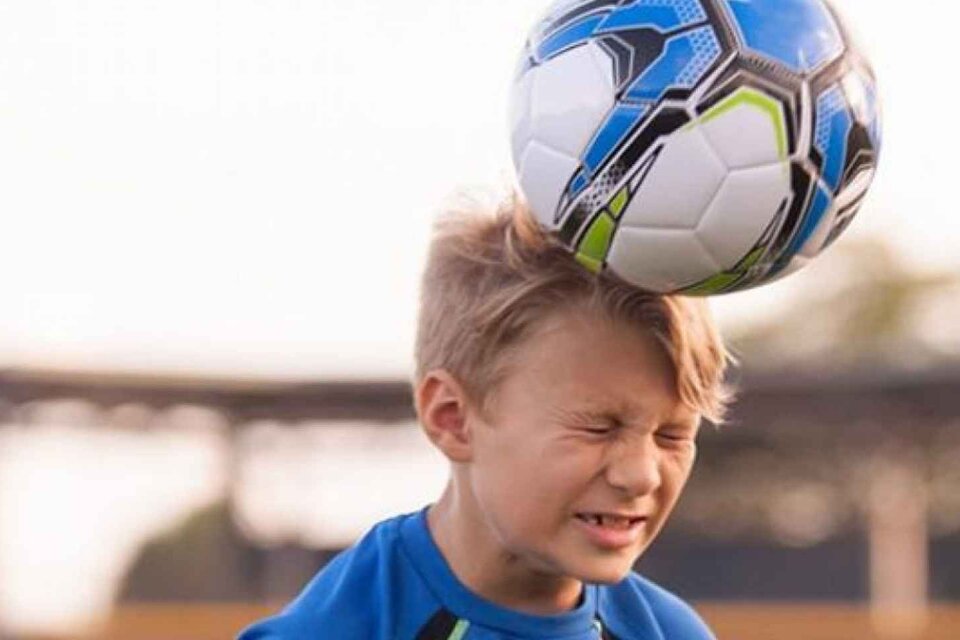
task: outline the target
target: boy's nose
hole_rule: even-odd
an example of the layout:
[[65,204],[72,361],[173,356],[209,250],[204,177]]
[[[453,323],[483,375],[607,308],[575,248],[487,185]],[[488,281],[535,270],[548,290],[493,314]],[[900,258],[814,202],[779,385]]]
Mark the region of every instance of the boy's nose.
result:
[[612,454],[607,466],[606,475],[608,482],[616,488],[629,495],[646,495],[656,490],[661,485],[660,457],[662,453],[656,443],[653,434],[630,438],[631,442],[622,441]]

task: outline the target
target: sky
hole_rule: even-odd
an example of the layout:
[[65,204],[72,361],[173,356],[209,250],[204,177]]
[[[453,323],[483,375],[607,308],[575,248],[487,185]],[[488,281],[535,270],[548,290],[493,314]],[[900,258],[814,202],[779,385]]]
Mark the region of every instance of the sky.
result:
[[[407,376],[411,368],[417,288],[432,219],[460,188],[498,191],[513,181],[506,127],[507,94],[515,60],[527,29],[545,5],[540,0],[431,0],[344,2],[233,0],[38,0],[0,5],[0,169],[5,177],[6,242],[0,256],[6,312],[0,315],[0,367],[95,369],[211,375],[332,378]],[[954,34],[943,3],[912,2],[908,19],[920,18],[922,25],[906,26],[903,4],[889,0],[837,0],[877,69],[884,103],[885,147],[874,189],[847,237],[878,237],[895,245],[914,270],[960,269],[960,234],[951,187],[960,135],[945,116],[960,97],[941,60]],[[717,299],[713,306],[725,323],[750,321],[759,308],[782,303],[797,285],[787,282]]]

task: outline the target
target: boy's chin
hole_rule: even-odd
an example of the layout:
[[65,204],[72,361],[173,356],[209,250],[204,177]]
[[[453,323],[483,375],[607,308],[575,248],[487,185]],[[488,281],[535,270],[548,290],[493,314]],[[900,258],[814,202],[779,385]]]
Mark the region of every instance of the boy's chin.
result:
[[583,582],[594,584],[605,584],[612,585],[620,582],[627,578],[632,569],[632,564],[620,559],[612,559],[605,560],[588,560],[577,563],[572,575]]

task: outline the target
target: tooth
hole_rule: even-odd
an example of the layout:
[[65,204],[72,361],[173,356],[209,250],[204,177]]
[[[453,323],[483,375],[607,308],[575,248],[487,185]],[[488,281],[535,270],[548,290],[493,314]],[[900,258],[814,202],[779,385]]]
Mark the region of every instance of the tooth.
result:
[[621,530],[628,529],[630,525],[629,520],[622,518],[614,516],[604,516],[604,525],[613,528]]

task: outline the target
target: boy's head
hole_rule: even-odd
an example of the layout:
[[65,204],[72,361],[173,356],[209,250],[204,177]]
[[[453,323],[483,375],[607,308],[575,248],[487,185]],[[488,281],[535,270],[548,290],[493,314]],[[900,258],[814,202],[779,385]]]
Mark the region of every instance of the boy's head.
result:
[[[493,215],[475,212],[449,216],[438,222],[423,281],[416,353],[415,398],[421,422],[431,440],[452,463],[451,486],[458,513],[495,542],[509,558],[536,572],[599,583],[620,581],[663,526],[690,474],[696,453],[695,439],[701,416],[718,423],[731,397],[722,380],[728,357],[703,301],[645,293],[608,275],[596,276],[580,266],[560,244],[541,231],[521,204],[512,200]],[[644,518],[628,526],[609,521],[596,522],[595,514],[620,514]]]

